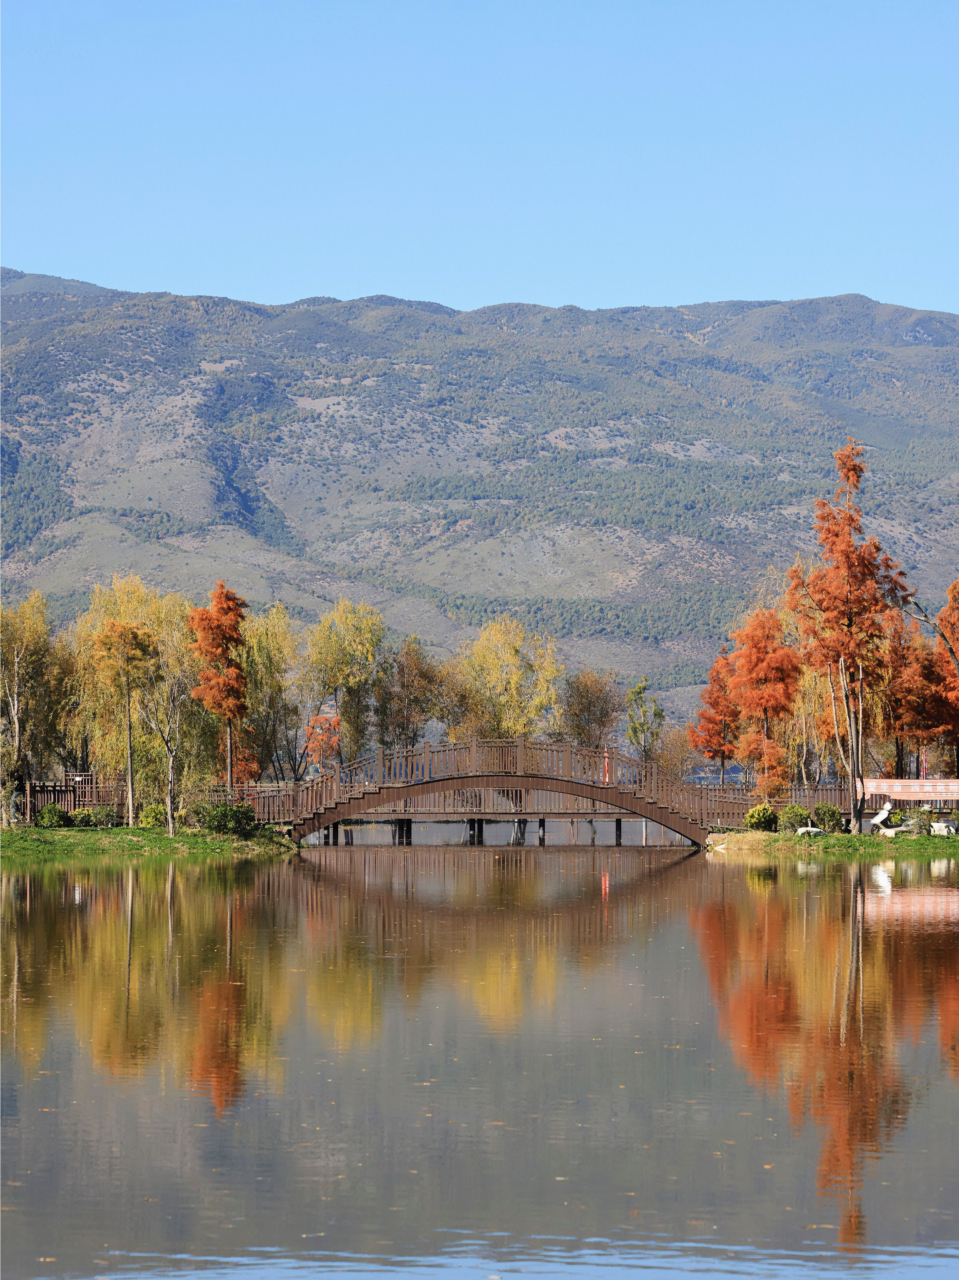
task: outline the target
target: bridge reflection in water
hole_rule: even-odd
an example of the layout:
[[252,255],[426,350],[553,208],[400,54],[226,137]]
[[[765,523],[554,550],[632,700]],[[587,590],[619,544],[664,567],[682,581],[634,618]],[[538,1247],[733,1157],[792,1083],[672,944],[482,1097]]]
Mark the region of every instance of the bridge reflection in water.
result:
[[692,841],[662,824],[649,819],[615,816],[610,812],[571,811],[532,818],[512,816],[490,808],[477,815],[466,815],[450,820],[432,817],[396,817],[335,823],[306,837],[302,846],[335,845],[371,847],[389,845],[393,846],[594,847],[658,848],[671,847],[692,848]]
[[442,1257],[495,1229],[499,1247],[536,1252],[542,1239],[619,1243],[768,1247],[789,1253],[881,1243],[901,1250],[953,1235],[958,1180],[953,1137],[959,1118],[959,861],[867,869],[846,865],[744,867],[708,859],[680,845],[665,848],[305,847],[291,860],[268,865],[74,864],[1,875],[6,1201],[5,1259],[12,1274],[34,1274],[37,1254],[54,1254],[64,1274],[99,1274],[103,1245],[168,1259],[289,1257],[309,1246],[333,1254]]

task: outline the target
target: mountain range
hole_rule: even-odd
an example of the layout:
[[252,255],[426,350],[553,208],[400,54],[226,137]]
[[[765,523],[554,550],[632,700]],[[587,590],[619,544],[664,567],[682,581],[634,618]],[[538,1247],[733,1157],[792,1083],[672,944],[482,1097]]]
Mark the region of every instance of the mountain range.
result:
[[297,617],[312,621],[342,594],[377,604],[396,633],[414,632],[438,652],[450,652],[475,626],[505,610],[556,636],[566,663],[618,668],[628,679],[646,673],[671,712],[687,712],[713,654],[768,569],[814,553],[814,500],[833,490],[832,453],[850,433],[867,444],[866,525],[905,566],[926,605],[936,607],[959,566],[959,316],[875,302],[863,296],[597,310],[509,303],[469,311],[382,295],[348,301],[312,296],[283,306],[115,289],[3,268],[3,566],[8,600],[40,587],[60,621],[84,606],[92,585],[120,570],[200,599],[219,577],[259,607],[281,599]]

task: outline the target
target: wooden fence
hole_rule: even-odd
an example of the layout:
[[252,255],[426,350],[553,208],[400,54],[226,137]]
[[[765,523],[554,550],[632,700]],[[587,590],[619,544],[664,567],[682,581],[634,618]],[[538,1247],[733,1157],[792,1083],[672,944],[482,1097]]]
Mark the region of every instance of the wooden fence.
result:
[[23,820],[31,823],[46,804],[55,803],[67,813],[72,813],[79,809],[104,805],[113,809],[120,818],[124,815],[126,808],[126,780],[102,779],[93,773],[68,773],[62,782],[54,781],[27,781],[25,791]]

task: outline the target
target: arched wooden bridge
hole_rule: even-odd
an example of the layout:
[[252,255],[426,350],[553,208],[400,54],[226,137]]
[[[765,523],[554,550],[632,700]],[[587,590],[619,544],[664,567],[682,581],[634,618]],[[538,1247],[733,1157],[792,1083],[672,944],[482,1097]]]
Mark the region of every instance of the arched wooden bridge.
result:
[[740,826],[751,800],[712,788],[679,781],[656,766],[616,750],[589,750],[570,744],[534,743],[518,740],[472,741],[373,754],[298,783],[254,784],[236,790],[236,797],[254,804],[258,821],[286,826],[297,841],[334,824],[362,817],[387,819],[576,817],[640,817],[652,820],[696,844],[703,844],[711,828]]

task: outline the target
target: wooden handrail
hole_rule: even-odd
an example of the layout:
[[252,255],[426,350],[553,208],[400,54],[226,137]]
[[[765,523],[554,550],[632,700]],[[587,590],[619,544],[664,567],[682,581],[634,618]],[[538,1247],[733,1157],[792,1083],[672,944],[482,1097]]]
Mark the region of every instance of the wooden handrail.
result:
[[[261,821],[298,822],[371,792],[395,792],[421,782],[468,781],[475,777],[525,778],[531,782],[572,781],[640,798],[670,814],[683,818],[703,830],[741,826],[748,809],[756,802],[755,797],[739,787],[720,787],[678,779],[663,771],[656,762],[643,761],[616,748],[599,750],[580,747],[568,742],[556,743],[531,742],[524,739],[471,739],[467,741],[400,749],[386,753],[381,746],[374,753],[345,764],[338,764],[301,783],[260,783],[237,789],[237,795],[254,803]],[[839,787],[812,790],[793,788],[790,796],[779,803],[842,800]]]

